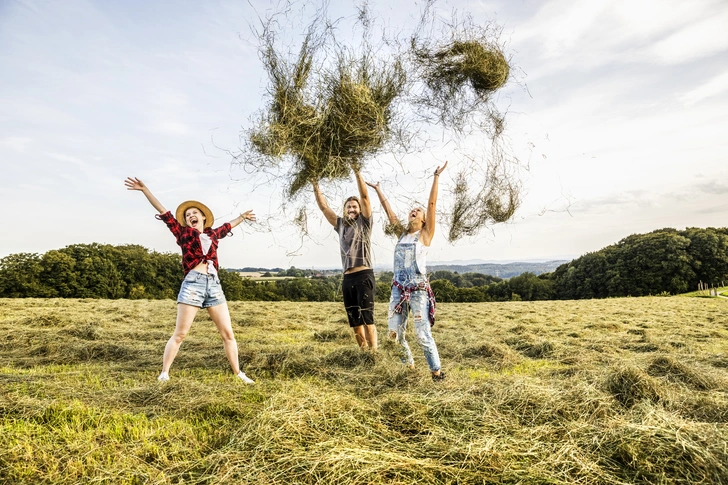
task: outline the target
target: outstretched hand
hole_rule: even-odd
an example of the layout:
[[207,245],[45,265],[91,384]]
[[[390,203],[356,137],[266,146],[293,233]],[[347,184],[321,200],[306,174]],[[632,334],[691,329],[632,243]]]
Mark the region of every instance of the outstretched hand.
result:
[[380,188],[380,182],[378,182],[375,184],[369,182],[365,182],[367,185],[377,190]]
[[438,166],[435,171],[434,174],[435,176],[439,176],[445,169],[448,163],[448,161],[446,161],[444,165],[442,167]]
[[256,217],[252,210],[249,210],[245,212],[239,216],[244,220],[248,220],[254,222],[256,221]]
[[134,190],[143,191],[146,187],[144,183],[139,179],[135,177],[128,177],[124,182],[128,190]]

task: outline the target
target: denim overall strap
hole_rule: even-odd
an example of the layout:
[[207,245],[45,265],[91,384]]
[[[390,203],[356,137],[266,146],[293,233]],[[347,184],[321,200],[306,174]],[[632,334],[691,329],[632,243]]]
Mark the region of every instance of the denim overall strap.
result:
[[402,243],[401,241],[404,235],[400,238],[395,248],[394,261],[394,280],[405,286],[416,285],[426,280],[425,276],[420,271],[417,264],[417,244],[420,234],[418,230],[413,243]]

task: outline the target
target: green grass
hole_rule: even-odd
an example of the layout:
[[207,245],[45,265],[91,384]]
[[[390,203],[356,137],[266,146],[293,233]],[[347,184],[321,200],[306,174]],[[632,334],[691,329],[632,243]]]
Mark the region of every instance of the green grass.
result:
[[176,360],[166,384],[156,382],[164,345],[174,327],[175,305],[172,301],[0,299],[0,483],[92,483],[164,484],[175,483],[537,483],[541,484],[728,483],[728,302],[718,299],[652,297],[552,302],[440,304],[434,333],[448,379],[433,384],[413,334],[410,338],[418,369],[410,370],[399,364],[397,347],[386,339],[386,305],[375,307],[382,347],[377,355],[364,354],[355,347],[341,304],[232,302],[230,308],[244,370],[258,382],[252,387],[236,382],[225,359],[220,338],[208,317],[200,313]]
[[[705,290],[696,291],[685,293],[678,296],[691,297],[714,298],[719,298],[710,295],[710,290],[707,289]],[[728,287],[720,287],[716,289],[719,295],[728,296]]]

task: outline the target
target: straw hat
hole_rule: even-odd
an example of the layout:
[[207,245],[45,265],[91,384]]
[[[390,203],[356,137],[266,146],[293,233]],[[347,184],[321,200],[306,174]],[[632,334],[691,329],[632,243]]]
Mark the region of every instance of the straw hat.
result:
[[206,218],[204,225],[205,228],[211,227],[214,222],[214,217],[210,209],[206,205],[194,200],[189,200],[180,204],[176,210],[175,217],[181,226],[187,227],[185,219],[185,212],[190,208],[194,207],[200,210]]

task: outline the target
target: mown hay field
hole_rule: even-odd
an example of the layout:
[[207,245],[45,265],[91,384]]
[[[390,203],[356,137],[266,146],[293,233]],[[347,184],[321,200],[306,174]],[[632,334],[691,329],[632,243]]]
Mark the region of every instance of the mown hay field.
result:
[[[414,371],[401,366],[395,345],[383,338],[376,356],[356,350],[341,303],[230,303],[243,369],[258,382],[250,387],[235,380],[224,357],[221,341],[208,317],[200,313],[173,366],[169,383],[157,383],[163,348],[174,326],[174,301],[25,299],[0,299],[0,483],[273,483],[549,483],[616,484],[633,483],[728,484],[728,302],[722,299],[657,297],[597,300],[460,304],[440,304],[434,332],[448,379],[432,383],[420,352],[411,336],[417,367]],[[386,334],[386,307],[381,303],[375,309],[381,338]]]

